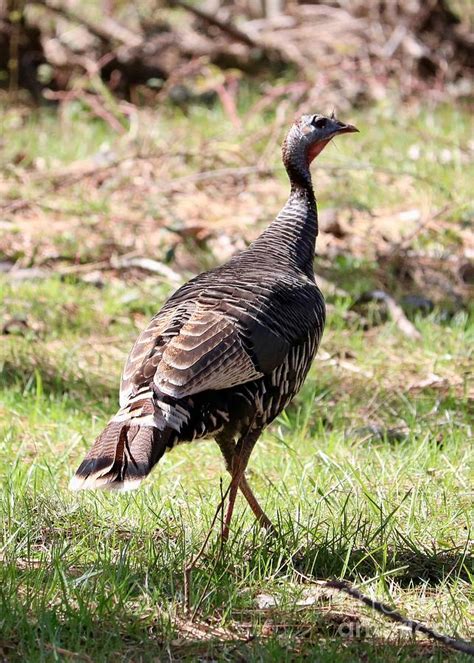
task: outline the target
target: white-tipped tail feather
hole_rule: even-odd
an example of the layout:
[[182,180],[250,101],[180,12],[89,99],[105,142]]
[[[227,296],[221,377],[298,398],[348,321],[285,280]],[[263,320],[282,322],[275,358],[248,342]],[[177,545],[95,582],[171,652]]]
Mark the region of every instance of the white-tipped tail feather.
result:
[[125,422],[117,421],[113,419],[99,436],[70,481],[69,488],[74,491],[90,489],[101,489],[123,491],[133,490],[137,488],[165,452],[169,433],[152,426],[137,425],[132,421]]
[[100,478],[92,478],[88,477],[84,479],[76,474],[71,479],[68,486],[69,490],[76,492],[82,490],[98,490],[106,490],[120,492],[127,492],[138,489],[145,477],[141,479],[133,479],[122,481],[101,481]]

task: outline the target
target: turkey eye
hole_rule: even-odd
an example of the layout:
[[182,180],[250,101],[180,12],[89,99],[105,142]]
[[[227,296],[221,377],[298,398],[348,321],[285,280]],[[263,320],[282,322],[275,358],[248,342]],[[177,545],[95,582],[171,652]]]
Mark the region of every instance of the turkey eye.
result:
[[312,123],[315,128],[321,129],[325,127],[327,122],[328,121],[324,118],[320,118],[320,119],[315,120],[314,119]]

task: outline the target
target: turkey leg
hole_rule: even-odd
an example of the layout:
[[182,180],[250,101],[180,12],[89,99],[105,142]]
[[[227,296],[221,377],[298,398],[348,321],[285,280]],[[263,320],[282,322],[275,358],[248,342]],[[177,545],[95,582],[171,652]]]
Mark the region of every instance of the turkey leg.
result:
[[[260,525],[273,534],[275,534],[276,530],[273,524],[259,504],[246,478],[244,472],[240,480],[239,488],[246,499],[256,518]],[[216,439],[225,461],[227,471],[233,476],[232,470],[236,451],[236,446],[232,438],[224,437],[220,437]]]
[[[259,522],[263,525],[262,518],[271,526],[271,523],[259,505],[248,484],[244,481],[244,489],[242,485],[242,479],[254,446],[260,434],[260,430],[254,430],[240,439],[237,444],[232,458],[228,458],[232,461],[231,468],[231,472],[232,478],[229,493],[229,500],[223,528],[222,537],[223,541],[227,541],[229,534],[229,530],[234,508],[237,491],[239,487],[246,497]],[[244,490],[248,489],[249,495],[245,495]],[[226,463],[228,462],[225,455]]]

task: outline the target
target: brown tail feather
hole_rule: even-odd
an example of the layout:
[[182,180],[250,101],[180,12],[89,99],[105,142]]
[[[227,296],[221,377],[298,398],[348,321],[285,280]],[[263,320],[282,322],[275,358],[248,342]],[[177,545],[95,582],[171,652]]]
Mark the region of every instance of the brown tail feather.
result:
[[112,420],[98,437],[76,472],[70,483],[70,489],[75,490],[103,488],[121,490],[129,490],[137,487],[165,452],[169,434],[154,427],[133,425],[127,422],[118,422]]

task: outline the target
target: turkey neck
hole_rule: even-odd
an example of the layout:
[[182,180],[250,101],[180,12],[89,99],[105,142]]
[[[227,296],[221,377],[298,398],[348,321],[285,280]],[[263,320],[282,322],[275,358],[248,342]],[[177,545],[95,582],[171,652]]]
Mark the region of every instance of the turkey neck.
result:
[[263,233],[249,248],[249,252],[262,255],[267,262],[269,258],[275,260],[275,266],[289,266],[305,273],[310,278],[314,279],[314,270],[313,265],[315,254],[315,246],[318,233],[318,224],[316,202],[308,166],[294,170],[290,164],[285,164],[290,178],[291,188],[288,200],[276,218]]

